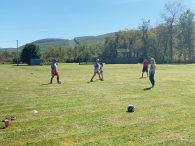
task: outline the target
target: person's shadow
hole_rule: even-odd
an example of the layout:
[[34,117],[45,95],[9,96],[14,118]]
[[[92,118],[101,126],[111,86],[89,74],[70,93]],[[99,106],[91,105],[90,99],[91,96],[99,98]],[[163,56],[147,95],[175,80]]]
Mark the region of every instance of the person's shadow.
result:
[[41,86],[51,85],[51,83],[45,83],[40,85],[43,85]]
[[153,89],[151,88],[153,87],[147,87],[149,88],[144,88],[144,91],[149,90]]
[[147,78],[149,77],[141,77],[138,79],[142,79]]
[[5,127],[0,127],[0,129],[5,129]]

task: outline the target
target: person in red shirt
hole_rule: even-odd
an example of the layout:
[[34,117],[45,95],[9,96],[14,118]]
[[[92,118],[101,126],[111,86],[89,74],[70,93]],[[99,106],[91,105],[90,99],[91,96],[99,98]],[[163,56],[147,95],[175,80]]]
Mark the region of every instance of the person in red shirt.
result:
[[52,84],[53,79],[56,75],[57,77],[57,83],[60,84],[61,84],[61,81],[59,79],[59,75],[57,71],[57,61],[55,58],[52,62],[51,67],[51,77],[50,84]]
[[144,72],[146,72],[147,73],[147,77],[148,77],[148,65],[149,63],[147,59],[144,59],[143,64],[142,75],[142,79],[143,77]]

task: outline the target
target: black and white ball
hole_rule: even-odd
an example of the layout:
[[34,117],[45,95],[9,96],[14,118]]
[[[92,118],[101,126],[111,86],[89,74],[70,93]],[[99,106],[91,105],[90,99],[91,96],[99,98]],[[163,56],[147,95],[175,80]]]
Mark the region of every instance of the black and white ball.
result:
[[135,110],[135,109],[134,105],[130,104],[129,104],[127,108],[127,111],[130,112],[134,112]]

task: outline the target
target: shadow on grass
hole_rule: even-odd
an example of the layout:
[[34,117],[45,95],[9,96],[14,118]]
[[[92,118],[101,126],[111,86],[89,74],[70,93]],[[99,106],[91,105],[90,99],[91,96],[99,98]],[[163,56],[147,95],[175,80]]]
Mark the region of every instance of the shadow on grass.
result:
[[134,113],[134,111],[129,112],[131,111],[126,111],[126,113]]
[[94,83],[96,81],[87,81],[86,83],[90,84],[88,83]]
[[0,127],[0,129],[5,129],[5,127]]
[[[98,80],[95,80],[91,81],[86,82],[89,84],[90,83],[94,83],[98,81]],[[99,79],[99,81],[103,81],[105,80],[101,80]]]
[[26,67],[30,67],[39,66],[43,66],[41,65],[34,65],[22,64],[16,65],[18,64],[13,64],[13,66],[17,66],[20,67],[18,66]]
[[18,64],[13,64],[13,66],[31,66],[26,64],[22,64],[16,65]]
[[41,86],[51,85],[51,83],[45,83],[40,85],[43,85]]
[[149,77],[141,77],[138,79],[144,79]]
[[149,88],[144,88],[144,91],[151,90],[153,88],[151,87],[147,87]]

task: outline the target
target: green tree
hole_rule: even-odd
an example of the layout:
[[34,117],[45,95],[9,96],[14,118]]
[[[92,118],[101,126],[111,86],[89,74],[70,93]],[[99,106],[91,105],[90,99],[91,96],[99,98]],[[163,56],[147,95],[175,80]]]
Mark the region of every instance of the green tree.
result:
[[177,1],[173,1],[175,2],[165,4],[166,15],[165,13],[163,16],[166,23],[169,34],[168,36],[169,40],[169,54],[168,52],[169,57],[169,61],[173,61],[174,57],[174,50],[175,40],[174,42],[175,36],[175,32],[176,30],[174,29],[180,14],[182,10],[182,4]]
[[163,63],[168,62],[168,58],[169,54],[168,56],[169,40],[169,33],[165,24],[160,24],[156,29],[156,42],[155,40],[156,44],[156,51],[157,55],[156,53],[155,58],[157,58],[157,61]]
[[40,59],[41,55],[39,47],[32,43],[30,44],[26,44],[24,48],[21,53],[21,61],[24,63],[30,64],[30,60],[33,59]]
[[184,55],[185,56],[184,60],[186,60],[186,56],[188,56],[188,59],[189,61],[192,60],[192,56],[194,52],[194,45],[195,39],[194,41],[195,36],[194,33],[195,33],[193,21],[195,14],[188,9],[189,10],[187,10],[180,16],[179,21],[179,27],[180,31],[179,35],[180,45],[179,44],[180,48],[180,53]]
[[105,45],[104,43],[105,49],[104,47],[103,55],[102,55],[104,59],[110,58],[114,58],[117,57],[117,53],[118,39],[118,35],[113,36],[107,37],[105,39]]
[[148,56],[149,43],[148,45],[149,40],[148,36],[150,24],[150,20],[147,21],[143,20],[142,25],[139,27],[141,32],[142,32],[142,35],[141,39],[142,37],[143,51],[142,58],[147,58]]

